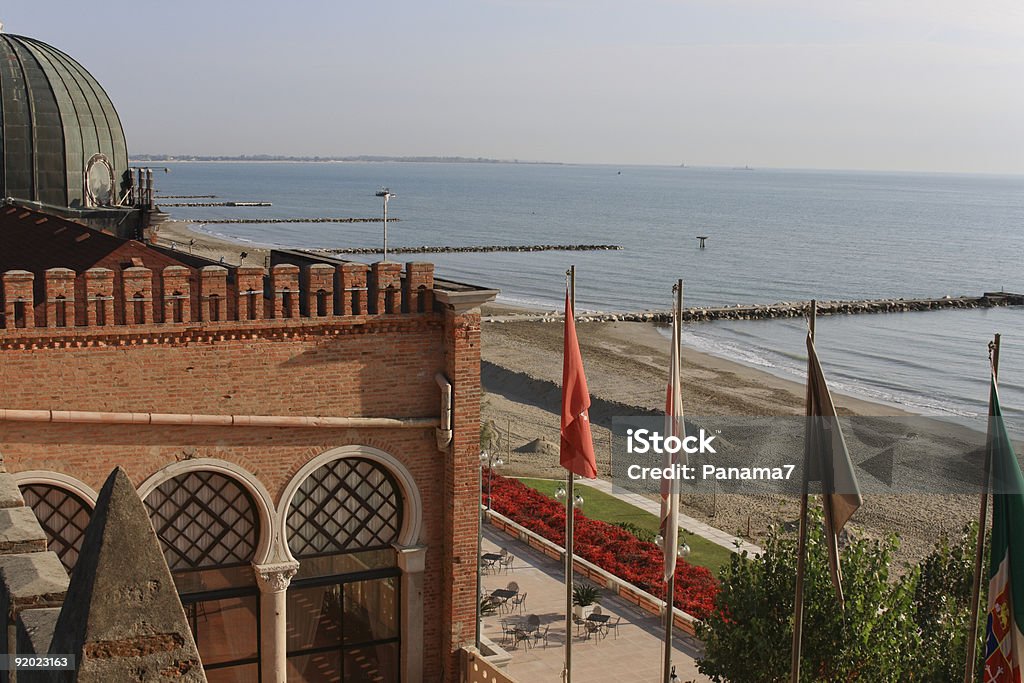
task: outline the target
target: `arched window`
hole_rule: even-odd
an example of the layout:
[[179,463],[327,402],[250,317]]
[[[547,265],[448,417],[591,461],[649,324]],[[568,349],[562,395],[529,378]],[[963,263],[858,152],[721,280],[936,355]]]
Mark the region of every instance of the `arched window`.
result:
[[258,517],[252,497],[240,483],[222,474],[208,471],[192,471],[163,482],[146,499],[155,530],[163,543],[166,560],[171,571],[245,565],[251,562],[258,543]]
[[73,571],[93,508],[92,504],[72,491],[54,484],[44,483],[27,483],[19,487],[27,505],[32,509],[46,534],[49,549],[55,552],[69,573]]
[[206,671],[213,681],[212,671],[219,671],[231,680],[259,680],[259,599],[251,564],[259,543],[259,516],[252,495],[240,482],[219,472],[197,470],[184,473],[160,483],[145,499],[154,527],[175,580]]
[[312,471],[298,486],[287,513],[288,548],[300,562],[299,572],[289,588],[287,598],[289,680],[318,680],[314,672],[329,671],[341,680],[398,681],[400,654],[400,613],[399,576],[393,546],[399,539],[403,520],[402,491],[394,476],[384,466],[370,459],[352,457],[333,460]]
[[399,486],[390,472],[371,460],[359,458],[342,458],[331,462],[312,472],[300,486],[293,499],[288,517],[289,548],[297,559],[329,554],[388,549],[397,541],[402,524],[402,502]]

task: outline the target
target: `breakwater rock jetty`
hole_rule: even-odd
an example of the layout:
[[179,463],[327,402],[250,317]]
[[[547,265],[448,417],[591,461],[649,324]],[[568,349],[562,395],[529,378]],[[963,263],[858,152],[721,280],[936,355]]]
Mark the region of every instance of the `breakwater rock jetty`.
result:
[[[471,246],[439,246],[393,247],[389,249],[389,253],[394,254],[453,253],[525,252],[558,251],[599,251],[622,250],[623,246],[607,244],[578,244],[560,245],[536,244],[534,245],[493,245]],[[343,255],[369,255],[381,252],[376,248],[326,248],[305,250],[314,253],[323,253]]]
[[[1024,294],[1004,292],[987,292],[979,296],[946,296],[941,298],[905,299],[899,298],[858,300],[817,301],[817,314],[821,316],[984,308],[999,306],[1024,306]],[[690,322],[702,322],[718,320],[751,320],[802,317],[809,313],[810,301],[769,304],[738,305],[725,307],[699,307],[687,308],[682,311],[682,320]],[[583,312],[577,315],[577,322],[613,322],[617,321],[667,323],[671,321],[671,310],[647,310],[645,311],[620,313],[608,312]],[[558,310],[545,313],[530,312],[484,316],[483,322],[501,323],[526,321],[561,322],[564,316]]]
[[268,207],[272,206],[272,202],[260,201],[254,201],[242,202],[236,201],[214,202],[161,202],[158,204],[163,207]]
[[[290,223],[365,223],[382,222],[382,218],[362,217],[314,217],[312,218],[215,218],[198,220],[198,219],[183,221],[188,223],[205,224],[267,224]],[[249,203],[247,204],[235,202],[231,206],[257,206],[262,204]],[[401,219],[389,217],[388,222],[397,222]],[[212,206],[212,204],[206,204],[203,206]],[[162,206],[171,206],[169,203]]]

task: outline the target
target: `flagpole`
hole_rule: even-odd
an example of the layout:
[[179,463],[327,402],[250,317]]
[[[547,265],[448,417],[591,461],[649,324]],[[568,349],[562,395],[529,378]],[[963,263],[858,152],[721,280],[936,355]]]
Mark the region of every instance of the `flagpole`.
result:
[[[565,665],[563,673],[563,680],[567,683],[571,683],[572,659],[572,622],[573,600],[573,569],[574,491],[574,472],[567,469],[566,482],[566,520],[565,555],[566,613],[566,638]],[[571,265],[567,272],[570,307],[569,313],[575,318],[575,266]]]
[[[807,522],[809,487],[809,450],[805,444],[804,470],[803,477],[799,523],[799,533],[797,567],[794,607],[791,674],[791,683],[799,683],[802,632],[805,561],[807,538]],[[811,300],[810,305],[808,326],[811,340],[814,342],[816,317],[816,300]],[[810,417],[811,411],[810,388],[810,359],[808,369],[808,383],[806,401],[806,414]]]
[[[672,667],[671,663],[672,653],[674,610],[674,594],[675,578],[674,573],[668,577],[666,592],[666,608],[663,674],[663,683],[671,683]],[[676,345],[675,354],[676,359],[680,359],[680,348],[681,344],[679,331],[683,293],[683,280],[679,279],[673,289],[676,295],[674,304],[673,323],[674,328],[673,340]],[[670,544],[668,538],[663,538],[663,549],[669,548]],[[672,484],[669,489],[672,496],[679,496]],[[681,439],[685,435],[679,435]]]
[[[974,668],[976,653],[981,581],[983,566],[985,533],[987,522],[989,480],[991,467],[991,449],[987,447],[983,467],[983,484],[980,507],[972,589],[971,608],[964,679],[964,683],[972,683],[974,679]],[[993,342],[989,344],[992,377],[994,382],[998,380],[998,371],[1000,340],[1001,334],[995,334]],[[990,416],[992,411],[990,406]]]

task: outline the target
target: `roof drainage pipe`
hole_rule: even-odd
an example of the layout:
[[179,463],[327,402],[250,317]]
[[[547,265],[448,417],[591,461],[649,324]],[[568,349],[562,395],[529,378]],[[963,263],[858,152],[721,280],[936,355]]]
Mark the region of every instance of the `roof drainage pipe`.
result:
[[441,406],[440,423],[436,431],[437,447],[439,451],[445,452],[453,439],[453,386],[443,373],[436,373],[435,379],[441,391]]

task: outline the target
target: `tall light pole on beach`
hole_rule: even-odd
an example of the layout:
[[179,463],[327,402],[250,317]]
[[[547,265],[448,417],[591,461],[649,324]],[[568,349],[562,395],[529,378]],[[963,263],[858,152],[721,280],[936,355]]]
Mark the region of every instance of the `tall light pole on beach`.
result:
[[390,192],[389,188],[384,187],[374,195],[383,199],[383,261],[387,261],[387,208],[389,199],[395,197],[396,195]]

